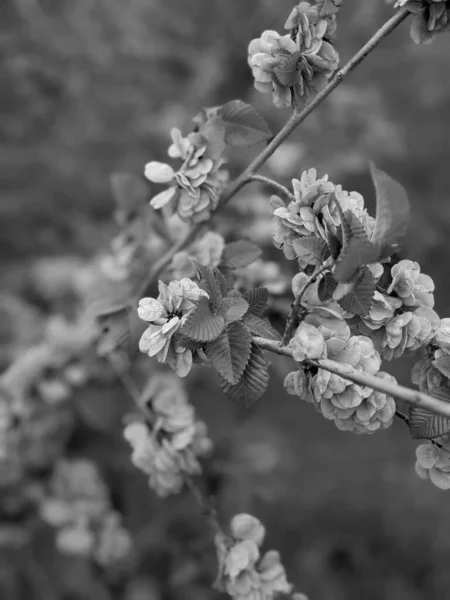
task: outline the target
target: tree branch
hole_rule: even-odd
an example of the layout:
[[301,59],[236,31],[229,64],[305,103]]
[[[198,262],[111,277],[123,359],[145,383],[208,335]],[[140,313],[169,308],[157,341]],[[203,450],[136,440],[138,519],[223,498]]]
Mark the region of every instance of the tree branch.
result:
[[263,184],[273,188],[280,194],[286,198],[291,201],[295,201],[295,195],[289,191],[286,187],[279,183],[267,177],[258,174],[254,174],[249,178],[249,182],[256,181],[254,182],[259,182]]
[[[330,82],[299,112],[294,112],[290,118],[275,137],[241,174],[236,180],[229,185],[222,195],[218,206],[214,214],[227,204],[234,195],[251,180],[254,175],[275,151],[292,133],[329,95],[333,90],[341,84],[348,75],[376,48],[378,44],[409,16],[410,11],[404,8],[393,15],[343,67],[338,70]],[[181,241],[168,251],[166,255],[156,262],[143,286],[143,294],[147,291],[149,286],[170,263],[175,253],[184,249],[195,239],[204,224],[200,223],[195,225]]]
[[[375,390],[404,401],[414,406],[422,408],[432,413],[448,418],[450,418],[450,403],[444,402],[432,396],[416,390],[405,387],[363,372],[357,371],[349,365],[344,364],[328,359],[318,359],[316,360],[305,360],[307,364],[317,367],[360,385],[369,387]],[[292,350],[287,346],[280,346],[279,342],[259,337],[254,337],[253,341],[263,349],[282,355],[292,357]]]

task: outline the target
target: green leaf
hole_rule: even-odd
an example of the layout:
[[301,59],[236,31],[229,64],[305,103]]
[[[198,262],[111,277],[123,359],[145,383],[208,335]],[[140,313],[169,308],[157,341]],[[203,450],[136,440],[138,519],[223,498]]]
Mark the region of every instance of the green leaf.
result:
[[225,327],[225,321],[222,315],[214,315],[211,311],[209,304],[208,299],[202,297],[199,301],[196,309],[188,318],[180,332],[184,335],[196,341],[211,341],[215,339],[221,334]]
[[247,266],[256,260],[261,254],[260,248],[255,244],[249,241],[243,240],[233,242],[226,245],[222,254],[221,265],[222,266],[228,269],[235,269]]
[[225,142],[229,145],[235,147],[243,147],[253,145],[268,139],[272,137],[272,133],[264,118],[250,105],[240,100],[234,100],[225,104],[219,108],[218,113],[225,125]]
[[342,225],[342,233],[343,237],[342,248],[336,263],[334,274],[335,279],[341,283],[349,282],[356,276],[360,267],[372,263],[379,259],[379,249],[370,242],[360,221],[351,211],[347,211],[343,216],[341,212]]
[[[435,439],[445,435],[450,432],[450,419],[445,418],[445,417],[433,414],[419,407],[413,407],[410,411],[408,426],[409,426],[412,439]],[[449,398],[447,397],[446,401],[448,402]]]
[[435,358],[433,361],[433,366],[437,369],[446,377],[450,379],[450,357],[446,357],[442,356],[441,357]]
[[249,309],[249,305],[247,301],[241,296],[239,297],[229,297],[224,299],[222,308],[221,313],[224,317],[227,325],[236,321],[240,321]]
[[262,396],[266,389],[269,381],[268,366],[262,350],[252,341],[250,358],[241,378],[235,386],[222,379],[222,390],[234,401],[242,401],[246,407],[250,406]]
[[111,175],[110,181],[113,197],[117,208],[121,213],[125,213],[130,217],[137,214],[140,209],[147,205],[148,201],[148,190],[143,179],[133,174],[124,172],[116,172]]
[[221,309],[223,301],[222,287],[223,283],[220,279],[220,273],[215,269],[210,268],[197,263],[196,264],[199,272],[205,284],[206,290],[209,295],[209,301],[213,312],[216,312]]
[[397,182],[384,172],[380,170],[371,162],[371,173],[376,192],[376,219],[374,232],[371,241],[383,250],[385,258],[393,252],[391,246],[395,245],[401,242],[406,233],[409,221],[410,211],[409,201],[405,189]]
[[293,247],[296,253],[296,256],[299,257],[310,255],[322,261],[327,257],[325,255],[328,249],[326,242],[322,239],[312,235],[313,236],[297,237],[293,242]]
[[271,325],[267,318],[263,319],[253,314],[249,313],[244,317],[243,321],[253,335],[264,337],[272,340],[279,341],[283,338]]
[[342,297],[339,301],[340,306],[345,310],[349,312],[362,317],[367,315],[372,307],[376,284],[372,274],[369,269],[366,267],[361,270],[353,287],[349,293]]
[[320,279],[318,286],[318,297],[321,302],[328,302],[332,297],[337,285],[337,282],[332,273],[328,272]]
[[248,291],[244,293],[243,296],[247,301],[249,305],[249,313],[253,314],[261,318],[267,310],[269,294],[267,289],[263,287],[259,287]]
[[278,84],[283,87],[293,87],[299,83],[303,76],[302,72],[299,68],[299,59],[301,55],[298,51],[293,54],[289,54],[285,56],[279,55],[277,63],[273,70],[273,74],[276,78]]
[[238,383],[247,365],[250,358],[252,341],[249,333],[245,327],[240,323],[234,323],[223,333],[215,340],[207,344],[206,349],[206,354],[210,359],[213,367],[228,383],[233,385]]

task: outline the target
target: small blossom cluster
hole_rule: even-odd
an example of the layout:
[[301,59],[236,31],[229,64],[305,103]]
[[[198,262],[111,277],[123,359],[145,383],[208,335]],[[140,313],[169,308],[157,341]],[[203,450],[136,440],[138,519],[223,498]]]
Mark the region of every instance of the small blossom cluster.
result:
[[275,31],[264,31],[261,37],[251,41],[248,48],[248,61],[253,73],[255,89],[264,93],[272,93],[273,101],[278,108],[294,106],[298,107],[307,101],[325,86],[328,80],[339,64],[339,57],[332,44],[328,41],[336,29],[335,15],[325,16],[319,8],[307,2],[301,2],[292,11],[284,25],[289,34],[281,35]]
[[419,43],[427,44],[432,42],[438,33],[450,31],[450,0],[398,0],[395,5],[396,8],[405,6],[414,15],[411,26],[411,36],[415,43]]
[[428,393],[434,396],[440,396],[447,399],[450,398],[450,318],[445,318],[440,321],[440,326],[433,339],[425,350],[424,355],[420,360],[415,363],[412,372],[412,382],[419,387],[422,392]]
[[91,558],[101,567],[107,570],[115,570],[129,565],[133,555],[133,544],[129,532],[122,526],[120,514],[113,510],[109,496],[109,492],[96,467],[91,461],[84,459],[61,459],[55,466],[48,494],[43,497],[40,504],[40,512],[42,519],[57,529],[56,546],[63,553]]
[[161,497],[179,493],[183,487],[186,476],[201,474],[201,466],[198,459],[210,452],[212,445],[207,435],[206,424],[196,419],[194,407],[188,402],[188,398],[179,380],[170,375],[155,375],[146,391],[147,400],[145,410],[148,414],[148,422],[136,421],[128,424],[124,431],[124,437],[132,447],[132,463],[149,476],[149,485]]
[[[289,373],[285,379],[284,385],[288,392],[315,404],[316,408],[326,419],[333,420],[339,429],[353,432],[357,434],[365,434],[389,427],[392,423],[395,413],[395,403],[392,398],[369,387],[353,383],[342,377],[319,368],[315,374],[310,370]],[[302,362],[306,359],[313,359],[329,358],[343,366],[349,366],[352,370],[373,375],[395,383],[395,379],[388,374],[380,371],[381,357],[374,347],[371,339],[364,336],[352,336],[349,327],[344,320],[337,318],[322,319],[312,316],[317,321],[309,322],[305,321],[301,323],[290,343],[294,360]]]
[[170,268],[174,279],[193,278],[197,273],[196,263],[213,268],[217,267],[220,263],[225,245],[225,240],[221,234],[210,231],[193,244],[186,250],[176,253],[173,257]]
[[219,169],[223,163],[223,158],[210,151],[207,140],[197,134],[193,134],[183,137],[180,131],[175,128],[171,130],[172,144],[169,148],[168,153],[170,157],[179,159],[183,162],[179,170],[174,170],[170,165],[153,161],[146,164],[145,169],[145,177],[153,183],[162,184],[168,184],[168,188],[153,197],[149,204],[155,209],[160,209],[167,206],[184,221],[198,223],[209,219],[211,213],[217,206],[220,193],[226,181],[226,172]]
[[443,490],[450,490],[450,452],[447,448],[438,446],[432,443],[419,445],[416,449],[416,459],[415,469],[420,478],[425,480],[429,480],[437,487]]
[[285,570],[281,563],[279,553],[271,549],[262,556],[260,551],[265,535],[265,529],[262,523],[256,518],[247,514],[238,514],[231,519],[230,528],[231,537],[219,532],[215,539],[219,563],[219,573],[216,583],[217,588],[227,593],[236,600],[271,600],[283,594],[291,594],[293,586],[287,580]]
[[289,286],[289,281],[287,276],[283,273],[279,264],[274,261],[266,261],[261,259],[257,259],[249,265],[243,268],[235,270],[235,274],[237,278],[235,284],[238,289],[248,290],[258,287],[265,287],[271,295],[276,295],[283,294]]
[[341,187],[330,182],[327,175],[318,179],[316,169],[311,169],[302,173],[300,180],[294,179],[292,183],[295,200],[286,207],[281,200],[277,201],[275,196],[272,202],[274,208],[273,229],[273,240],[276,247],[282,249],[286,257],[291,260],[297,257],[300,268],[304,269],[310,265],[316,266],[322,262],[319,254],[308,246],[302,245],[302,238],[314,236],[323,242],[327,241],[327,235],[326,226],[334,233],[340,225],[341,219],[335,202],[331,201],[332,195],[338,201],[343,212],[351,210],[364,226],[366,233],[370,236],[374,226],[374,219],[368,215],[367,211],[364,207],[364,199],[358,192],[345,192]]
[[140,318],[149,323],[149,326],[143,334],[139,343],[140,350],[151,357],[155,356],[159,362],[167,362],[176,372],[180,377],[184,377],[190,372],[193,361],[192,351],[185,347],[177,334],[180,330],[196,306],[201,297],[208,297],[208,294],[189,278],[184,278],[179,281],[175,280],[166,285],[161,280],[158,287],[159,291],[158,299],[144,298],[139,301],[138,314]]
[[391,268],[392,281],[386,292],[375,291],[373,304],[367,316],[363,317],[357,328],[363,333],[371,336],[382,357],[388,360],[402,356],[405,351],[415,351],[429,343],[438,329],[440,322],[438,315],[432,310],[434,305],[434,282],[430,277],[420,272],[419,263],[408,260],[402,260]]

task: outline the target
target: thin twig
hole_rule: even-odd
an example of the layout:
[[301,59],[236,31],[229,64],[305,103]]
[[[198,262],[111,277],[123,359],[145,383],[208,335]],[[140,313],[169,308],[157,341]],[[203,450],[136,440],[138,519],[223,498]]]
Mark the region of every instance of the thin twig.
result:
[[[316,360],[305,360],[307,364],[317,367],[360,385],[369,387],[375,390],[395,398],[403,400],[414,406],[422,408],[434,414],[450,418],[450,403],[444,402],[432,396],[419,391],[408,388],[363,372],[357,371],[349,365],[341,363],[328,359],[318,359]],[[292,357],[292,349],[287,346],[281,346],[279,342],[260,337],[253,337],[254,342],[263,349],[282,355]]]
[[[378,44],[409,16],[409,11],[405,8],[400,10],[385,23],[355,55],[347,62],[345,66],[338,70],[330,82],[299,112],[294,112],[290,118],[279,132],[243,172],[229,186],[222,195],[218,206],[214,214],[218,212],[237,192],[249,182],[254,175],[275,151],[292,133],[331,92],[342,83],[347,76],[376,48]],[[184,249],[194,240],[204,224],[200,223],[194,226],[183,239],[155,264],[151,270],[143,288],[145,292],[156,278],[170,263],[175,253]]]
[[291,201],[295,201],[295,195],[289,191],[286,187],[279,183],[267,177],[258,174],[254,174],[249,178],[249,182],[256,181],[254,182],[259,182],[267,186],[271,187],[284,197]]
[[282,344],[284,346],[288,344],[299,321],[299,316],[302,306],[302,300],[309,287],[315,283],[320,276],[330,269],[333,263],[333,259],[331,257],[323,264],[317,267],[306,283],[303,286],[292,305],[288,316],[284,334],[283,333]]

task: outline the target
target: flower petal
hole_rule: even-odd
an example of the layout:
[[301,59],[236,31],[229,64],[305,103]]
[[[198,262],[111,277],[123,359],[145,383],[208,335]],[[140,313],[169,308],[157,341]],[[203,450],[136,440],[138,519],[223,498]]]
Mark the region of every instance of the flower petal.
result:
[[155,183],[167,183],[171,182],[175,174],[174,170],[169,165],[159,162],[153,161],[146,164],[145,169],[145,177],[151,181]]
[[175,194],[177,190],[177,188],[173,186],[154,196],[150,202],[150,205],[156,210],[160,209],[166,205],[171,201]]

